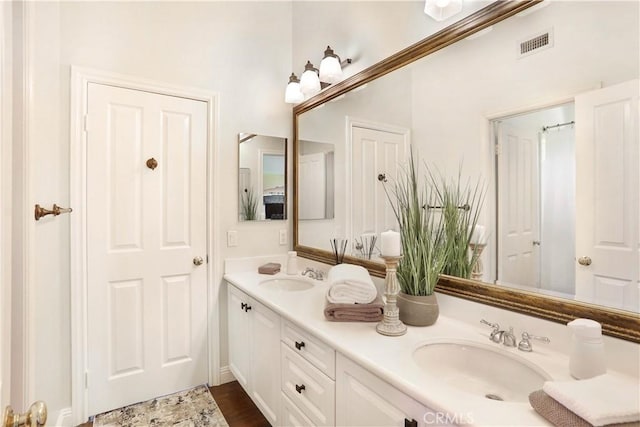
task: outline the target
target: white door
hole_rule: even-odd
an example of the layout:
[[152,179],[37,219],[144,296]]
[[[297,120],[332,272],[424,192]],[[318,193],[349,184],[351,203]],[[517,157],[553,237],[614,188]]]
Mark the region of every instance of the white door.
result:
[[300,220],[321,219],[326,218],[326,196],[327,190],[326,186],[327,180],[327,175],[325,153],[313,153],[315,154],[299,155],[299,181],[298,200],[299,216]]
[[351,217],[352,230],[350,240],[360,239],[363,234],[373,234],[379,236],[382,231],[393,229],[398,230],[397,221],[385,194],[382,184],[378,179],[379,174],[384,174],[391,186],[398,175],[399,170],[407,158],[407,141],[403,133],[385,131],[355,126],[351,128],[352,160],[351,164],[352,192],[351,204],[352,208]]
[[639,80],[633,80],[625,83],[587,93],[576,97],[576,255],[577,261],[582,257],[589,257],[591,265],[582,265],[576,261],[576,295],[579,299],[615,307],[636,311],[640,308],[639,285],[640,245],[640,198],[639,169],[640,165],[639,138]]
[[537,133],[510,126],[502,122],[499,129],[498,162],[498,231],[499,235],[498,250],[498,282],[502,284],[515,284],[539,288],[539,214],[538,139]]
[[[206,210],[207,107],[204,102],[90,83],[88,88],[87,157],[87,316],[88,414],[94,414],[208,382],[207,347]],[[202,265],[195,265],[198,256],[203,259]],[[153,170],[152,158],[158,162]]]

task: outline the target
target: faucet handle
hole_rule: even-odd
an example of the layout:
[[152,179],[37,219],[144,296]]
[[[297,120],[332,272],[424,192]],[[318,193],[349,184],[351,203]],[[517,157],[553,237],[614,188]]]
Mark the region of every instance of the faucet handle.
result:
[[522,332],[522,339],[518,345],[518,349],[522,351],[528,352],[532,352],[532,346],[530,340],[532,339],[540,341],[546,343],[550,343],[550,338],[546,337],[532,335],[526,332]]
[[500,331],[500,326],[496,323],[492,323],[482,319],[480,322],[493,328],[490,334],[489,339],[494,342],[498,343],[502,342],[504,331]]
[[494,332],[500,331],[499,330],[499,324],[489,322],[483,319],[481,319],[480,322],[481,323],[486,325],[492,327]]

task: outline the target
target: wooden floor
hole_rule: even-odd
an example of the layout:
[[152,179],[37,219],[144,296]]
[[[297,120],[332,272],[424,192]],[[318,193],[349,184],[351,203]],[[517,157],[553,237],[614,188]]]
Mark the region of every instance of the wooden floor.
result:
[[[271,427],[270,425],[236,380],[219,386],[210,387],[210,391],[228,423],[230,427]],[[92,423],[86,422],[78,427],[92,427]]]

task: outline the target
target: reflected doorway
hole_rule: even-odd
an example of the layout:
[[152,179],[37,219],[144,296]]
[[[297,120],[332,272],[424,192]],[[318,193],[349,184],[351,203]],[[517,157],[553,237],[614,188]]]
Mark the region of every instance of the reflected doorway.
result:
[[574,265],[575,243],[575,189],[576,185],[575,160],[574,103],[561,105],[495,120],[492,124],[496,143],[497,193],[497,283],[513,287],[535,288],[560,295],[573,295],[575,291],[575,270]]

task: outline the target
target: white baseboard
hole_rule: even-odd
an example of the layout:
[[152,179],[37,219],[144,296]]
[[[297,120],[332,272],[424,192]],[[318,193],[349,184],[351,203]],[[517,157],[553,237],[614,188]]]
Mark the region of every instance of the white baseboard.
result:
[[220,377],[220,384],[223,384],[234,381],[236,380],[229,368],[229,366],[225,366],[220,368],[219,379]]
[[67,408],[64,408],[58,411],[53,412],[49,414],[46,425],[50,427],[70,427],[74,426],[73,420],[73,416],[71,407]]

